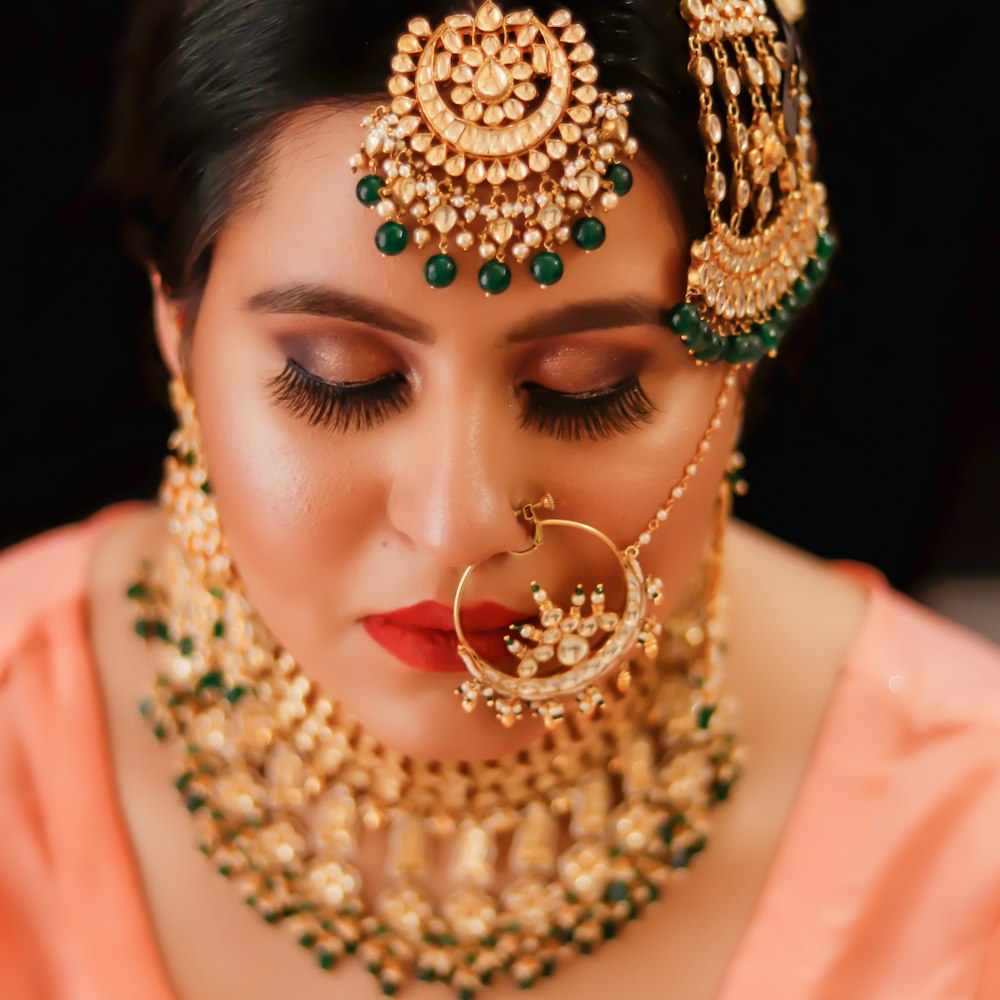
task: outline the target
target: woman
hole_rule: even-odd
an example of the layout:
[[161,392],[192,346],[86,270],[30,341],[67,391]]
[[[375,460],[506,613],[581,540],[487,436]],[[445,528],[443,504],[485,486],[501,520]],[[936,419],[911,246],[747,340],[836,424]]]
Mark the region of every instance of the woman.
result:
[[6,554],[0,668],[0,818],[9,843],[0,866],[4,996],[370,996],[375,992],[505,996],[543,980],[550,996],[725,997],[986,998],[1000,991],[1000,861],[991,845],[1000,807],[1000,658],[991,647],[909,603],[866,568],[824,564],[726,519],[748,375],[773,352],[826,267],[832,244],[810,145],[806,82],[789,28],[761,3],[536,6],[370,5],[362,17],[329,0],[252,6],[216,2],[143,4],[129,52],[115,159],[137,247],[153,281],[156,331],[179,415],[160,506],[120,506]]

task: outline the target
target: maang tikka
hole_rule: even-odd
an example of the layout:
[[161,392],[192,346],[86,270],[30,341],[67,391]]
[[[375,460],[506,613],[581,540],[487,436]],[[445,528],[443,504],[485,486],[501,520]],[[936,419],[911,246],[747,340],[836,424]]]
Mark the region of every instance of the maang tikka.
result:
[[528,9],[505,14],[492,0],[486,0],[475,13],[452,14],[435,28],[423,17],[412,18],[398,42],[387,87],[393,100],[364,119],[362,150],[351,158],[351,169],[367,171],[357,184],[357,199],[374,209],[382,220],[374,241],[384,255],[399,255],[411,241],[420,249],[436,241],[438,251],[425,262],[425,278],[432,287],[445,288],[455,280],[459,267],[451,247],[467,252],[478,244],[480,288],[489,295],[507,290],[513,277],[508,261],[527,262],[531,277],[544,288],[560,281],[565,266],[557,247],[571,242],[587,253],[605,242],[605,226],[594,212],[609,212],[632,187],[632,174],[624,162],[639,149],[627,126],[631,93],[598,91],[594,49],[570,11],[560,8],[544,22]]

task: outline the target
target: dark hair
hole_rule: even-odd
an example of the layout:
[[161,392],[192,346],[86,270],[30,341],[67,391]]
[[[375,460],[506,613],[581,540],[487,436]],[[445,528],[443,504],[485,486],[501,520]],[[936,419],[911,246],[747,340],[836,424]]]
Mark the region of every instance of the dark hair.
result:
[[[226,216],[250,190],[276,131],[291,113],[314,104],[362,101],[384,91],[390,57],[409,17],[422,14],[433,23],[463,6],[473,11],[478,4],[451,0],[422,0],[415,4],[370,0],[362,5],[330,0],[145,0],[138,5],[124,53],[123,75],[113,119],[115,131],[109,162],[111,182],[121,197],[130,249],[145,265],[154,265],[175,297],[197,299],[208,275],[212,244]],[[626,88],[634,93],[632,127],[644,152],[672,184],[690,236],[705,232],[708,224],[703,195],[704,153],[697,126],[698,94],[688,70],[688,28],[672,0],[575,0],[571,7],[596,48],[601,88]],[[541,0],[530,6],[543,19],[563,4]]]

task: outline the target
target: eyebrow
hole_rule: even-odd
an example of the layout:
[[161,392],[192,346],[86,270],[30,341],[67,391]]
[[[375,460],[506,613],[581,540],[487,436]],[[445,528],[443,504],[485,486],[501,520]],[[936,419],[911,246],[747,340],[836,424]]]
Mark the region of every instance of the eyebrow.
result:
[[[410,316],[376,301],[328,286],[297,284],[261,291],[247,300],[246,307],[249,311],[286,314],[303,314],[338,318],[365,324],[422,343],[431,343],[434,339],[431,328]],[[547,312],[518,324],[507,332],[504,339],[511,343],[521,343],[534,340],[606,329],[644,325],[667,326],[667,309],[653,300],[633,296],[622,298],[579,302]]]
[[430,329],[424,324],[405,314],[373,300],[358,296],[327,286],[298,284],[265,290],[254,295],[245,303],[249,311],[285,314],[303,314],[344,319],[372,326],[421,343],[430,343],[433,339]]

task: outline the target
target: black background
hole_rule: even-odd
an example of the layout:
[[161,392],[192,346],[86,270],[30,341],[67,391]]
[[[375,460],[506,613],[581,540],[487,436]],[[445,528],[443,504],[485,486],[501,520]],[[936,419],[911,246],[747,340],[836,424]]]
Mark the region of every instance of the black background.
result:
[[[738,506],[740,516],[819,555],[873,562],[904,590],[943,574],[996,572],[1000,566],[1000,342],[991,308],[999,284],[993,236],[996,218],[996,133],[987,60],[956,40],[946,22],[902,13],[898,5],[812,1],[803,33],[814,64],[815,127],[842,248],[815,316],[816,332],[762,379],[762,397],[745,443],[751,492]],[[154,494],[170,422],[148,330],[148,295],[143,276],[124,256],[107,201],[93,180],[103,144],[116,46],[124,18],[124,3],[50,3],[5,7],[3,114],[5,184],[2,347],[0,546],[87,514],[113,500]]]

